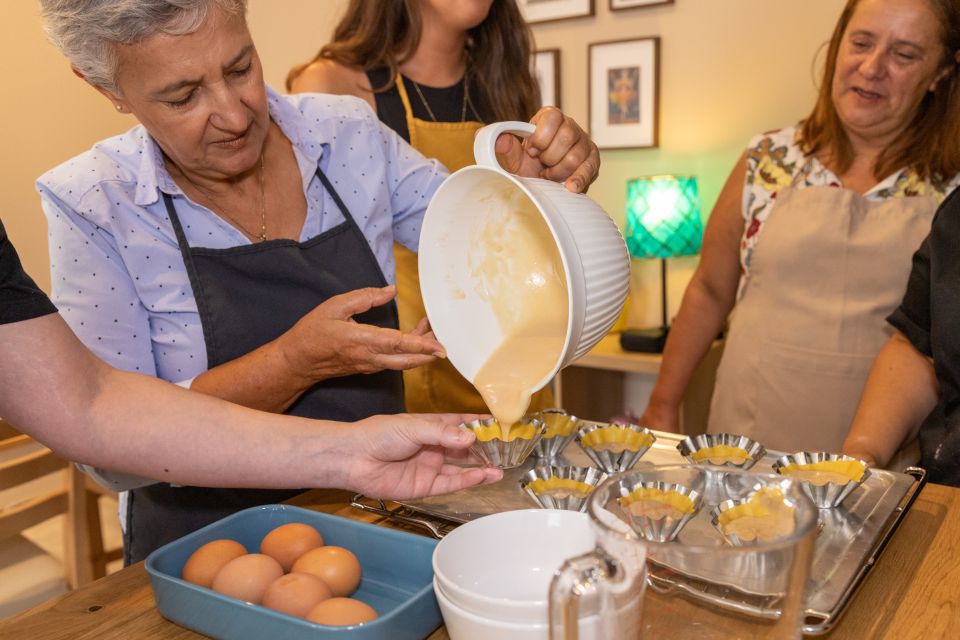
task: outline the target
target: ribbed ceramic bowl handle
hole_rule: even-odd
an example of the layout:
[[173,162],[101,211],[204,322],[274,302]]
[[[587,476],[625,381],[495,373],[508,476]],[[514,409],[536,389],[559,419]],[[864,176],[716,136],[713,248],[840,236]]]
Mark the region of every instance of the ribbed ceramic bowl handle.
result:
[[525,138],[535,132],[535,126],[529,123],[517,121],[505,121],[491,124],[480,129],[476,135],[474,145],[474,154],[477,165],[502,170],[496,158],[495,145],[498,138],[502,133],[513,133]]

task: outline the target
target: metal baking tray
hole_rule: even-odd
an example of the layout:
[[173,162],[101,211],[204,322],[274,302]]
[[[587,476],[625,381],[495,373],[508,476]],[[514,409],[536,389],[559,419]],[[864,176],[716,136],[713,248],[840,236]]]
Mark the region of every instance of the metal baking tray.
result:
[[[821,510],[822,528],[818,536],[812,566],[803,631],[805,635],[820,635],[829,632],[837,622],[857,589],[873,566],[925,483],[925,471],[911,467],[903,473],[872,469],[869,478],[835,510]],[[520,488],[519,482],[525,472],[535,465],[536,461],[532,456],[520,467],[506,471],[502,481],[441,496],[400,502],[396,508],[359,496],[354,499],[353,507],[374,512],[407,524],[427,528],[434,537],[442,537],[455,526],[483,516],[505,511],[530,508],[536,505]],[[658,440],[633,469],[668,464],[686,464],[675,447],[686,436],[663,432],[654,432]],[[592,464],[576,443],[572,443],[557,464],[584,466]],[[772,464],[783,453],[770,451],[751,469],[761,473],[772,473]]]

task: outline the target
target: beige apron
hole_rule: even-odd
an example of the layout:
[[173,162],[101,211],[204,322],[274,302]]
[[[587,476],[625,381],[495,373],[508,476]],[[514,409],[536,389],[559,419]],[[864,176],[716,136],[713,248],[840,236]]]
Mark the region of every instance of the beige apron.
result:
[[753,255],[747,283],[733,315],[717,377],[707,431],[746,434],[774,451],[839,451],[847,433],[875,356],[893,331],[884,320],[901,302],[911,267],[911,257],[928,233],[937,202],[931,195],[871,201],[848,189],[821,186],[798,189],[790,187],[780,191]]
[[[460,375],[448,360],[438,360],[430,364],[403,372],[406,411],[418,413],[440,412],[488,413],[488,409],[473,385]],[[398,75],[396,85],[404,108],[411,145],[428,158],[435,158],[451,172],[475,163],[473,153],[474,134],[485,123],[475,121],[459,122],[431,122],[414,117],[402,75]],[[420,290],[417,263],[417,255],[399,244],[394,244],[400,330],[410,332],[426,314]],[[546,389],[534,395],[529,410],[534,411],[552,406],[552,393]]]

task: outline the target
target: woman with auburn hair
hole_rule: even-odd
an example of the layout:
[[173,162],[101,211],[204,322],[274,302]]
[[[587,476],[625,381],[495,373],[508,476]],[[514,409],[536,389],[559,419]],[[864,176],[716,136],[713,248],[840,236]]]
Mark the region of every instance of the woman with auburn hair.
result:
[[[532,37],[514,0],[351,0],[345,15],[334,31],[333,41],[325,45],[311,63],[295,68],[286,79],[290,91],[349,94],[365,99],[375,110],[379,118],[427,157],[436,158],[452,172],[473,163],[473,142],[475,131],[486,123],[504,120],[537,120],[545,110],[538,111],[540,96],[530,65]],[[417,412],[459,410],[479,412],[487,410],[478,392],[445,360],[439,360],[404,372],[406,410]],[[425,313],[419,287],[416,255],[400,245],[395,245],[400,328],[415,327]],[[551,405],[553,395],[546,388],[532,398],[531,411]],[[588,185],[575,175],[566,181],[568,190],[583,192]],[[591,142],[592,153],[587,162],[598,168],[600,156]]]
[[734,308],[711,407],[707,431],[745,434],[776,450],[841,450],[875,356],[893,332],[884,320],[898,305],[910,272],[910,256],[929,231],[935,209],[957,185],[960,168],[960,91],[957,68],[960,45],[960,4],[954,0],[848,0],[829,44],[824,80],[813,113],[799,125],[757,136],[737,163],[718,200],[707,227],[702,259],[687,289],[665,349],[661,373],[641,422],[653,428],[677,430],[679,403],[692,372]]

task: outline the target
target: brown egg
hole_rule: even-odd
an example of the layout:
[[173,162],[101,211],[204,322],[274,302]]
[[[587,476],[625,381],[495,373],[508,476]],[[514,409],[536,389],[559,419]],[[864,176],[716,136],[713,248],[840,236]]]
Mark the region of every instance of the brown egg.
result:
[[248,554],[246,548],[238,542],[228,539],[220,539],[209,542],[197,549],[188,559],[183,568],[181,577],[187,581],[210,589],[217,573],[230,561],[242,555]]
[[361,574],[361,567],[355,555],[347,549],[336,546],[322,546],[306,552],[294,563],[292,571],[310,573],[320,578],[328,585],[335,596],[347,596],[353,593],[359,585]]
[[270,557],[262,554],[248,554],[236,558],[227,563],[215,577],[212,587],[214,591],[242,600],[257,604],[261,602],[263,595],[270,583],[283,575],[283,570],[277,561]]
[[320,624],[336,626],[348,626],[371,621],[377,619],[378,615],[372,607],[358,600],[342,597],[336,597],[320,602],[306,616],[307,620]]
[[271,556],[279,562],[285,572],[289,572],[294,562],[307,551],[323,545],[323,539],[318,531],[310,525],[299,523],[289,523],[275,528],[264,537],[260,546],[260,553]]
[[290,573],[273,581],[267,588],[263,596],[261,604],[268,608],[298,617],[304,617],[321,601],[331,598],[333,594],[328,587],[320,578],[308,573]]

